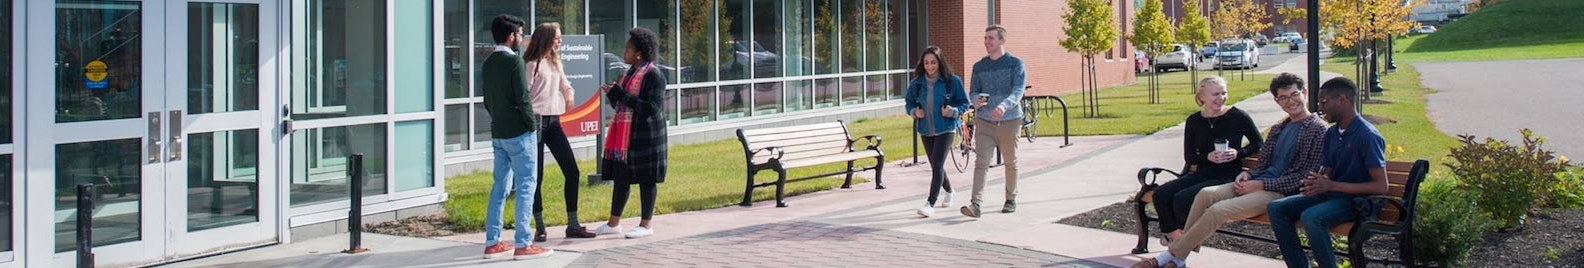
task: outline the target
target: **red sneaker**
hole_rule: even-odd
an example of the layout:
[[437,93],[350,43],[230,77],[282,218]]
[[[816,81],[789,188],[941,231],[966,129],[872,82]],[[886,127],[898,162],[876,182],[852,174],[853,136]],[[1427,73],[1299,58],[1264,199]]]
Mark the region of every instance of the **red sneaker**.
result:
[[507,253],[512,250],[512,246],[506,242],[499,242],[494,245],[487,246],[484,251],[484,258],[487,259],[498,258],[502,258],[507,257]]
[[536,259],[550,256],[554,251],[550,249],[541,247],[537,245],[532,245],[522,248],[517,248],[514,253],[514,259],[517,260]]

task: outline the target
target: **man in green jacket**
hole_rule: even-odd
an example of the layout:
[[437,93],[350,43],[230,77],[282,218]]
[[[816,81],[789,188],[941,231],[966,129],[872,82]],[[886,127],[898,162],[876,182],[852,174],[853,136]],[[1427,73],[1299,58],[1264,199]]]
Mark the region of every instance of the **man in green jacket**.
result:
[[[503,258],[509,250],[515,249],[512,253],[513,259],[529,259],[549,256],[554,251],[532,244],[532,234],[528,225],[531,221],[531,205],[537,188],[535,151],[537,143],[534,131],[537,126],[528,91],[524,60],[513,51],[523,43],[523,20],[515,16],[502,14],[494,18],[491,26],[492,36],[496,44],[494,51],[485,60],[482,67],[480,84],[484,94],[484,103],[491,118],[494,159],[494,182],[490,192],[485,225],[486,237],[485,258]],[[498,240],[503,224],[502,213],[509,185],[515,196],[515,246]]]

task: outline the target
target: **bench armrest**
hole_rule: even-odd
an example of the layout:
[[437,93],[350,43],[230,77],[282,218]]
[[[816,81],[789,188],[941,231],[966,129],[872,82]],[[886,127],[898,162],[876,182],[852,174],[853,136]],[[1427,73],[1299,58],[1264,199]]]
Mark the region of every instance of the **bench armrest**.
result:
[[784,152],[782,148],[778,146],[772,146],[770,147],[766,147],[750,151],[748,156],[750,160],[755,156],[763,152],[774,154],[768,161],[779,161],[784,156]]
[[1174,171],[1168,169],[1155,167],[1147,167],[1141,169],[1138,173],[1137,177],[1138,183],[1142,186],[1155,185],[1161,172],[1167,173],[1174,177],[1181,177],[1182,175]]
[[[860,138],[868,141],[868,143],[864,150],[878,150],[881,145],[883,141],[881,137],[877,135],[868,135]],[[859,140],[855,139],[849,141],[849,149],[855,148],[851,146],[855,144]]]
[[1385,195],[1374,195],[1363,197],[1365,202],[1360,209],[1360,213],[1365,216],[1361,223],[1380,225],[1388,225],[1402,224],[1403,220],[1401,219],[1394,223],[1384,221],[1379,218],[1380,211],[1389,206],[1399,211],[1399,217],[1406,217],[1408,211],[1405,205],[1399,200],[1391,198]]

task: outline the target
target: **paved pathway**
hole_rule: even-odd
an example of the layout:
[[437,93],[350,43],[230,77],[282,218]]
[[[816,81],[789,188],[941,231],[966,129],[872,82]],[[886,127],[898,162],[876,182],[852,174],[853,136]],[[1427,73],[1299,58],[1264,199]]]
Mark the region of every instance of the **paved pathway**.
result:
[[1584,115],[1584,95],[1578,91],[1584,84],[1584,58],[1561,59],[1506,61],[1416,63],[1423,85],[1438,91],[1427,96],[1430,117],[1439,129],[1450,134],[1471,134],[1481,137],[1492,137],[1517,142],[1521,139],[1518,129],[1529,128],[1549,140],[1545,146],[1564,155],[1584,156],[1584,123],[1580,123]]

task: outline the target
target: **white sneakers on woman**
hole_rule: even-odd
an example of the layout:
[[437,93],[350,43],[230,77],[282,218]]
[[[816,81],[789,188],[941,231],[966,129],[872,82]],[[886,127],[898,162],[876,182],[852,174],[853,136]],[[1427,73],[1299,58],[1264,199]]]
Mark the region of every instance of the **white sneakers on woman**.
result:
[[926,205],[922,207],[917,209],[916,213],[922,217],[927,218],[932,216],[934,212],[934,207],[930,206],[930,204],[926,203]]
[[632,229],[632,230],[625,234],[625,237],[629,239],[633,239],[645,237],[649,236],[654,234],[653,230],[642,226],[639,226]]
[[954,193],[952,192],[945,192],[944,196],[941,202],[938,206],[935,207],[939,208],[947,208],[952,206]]

